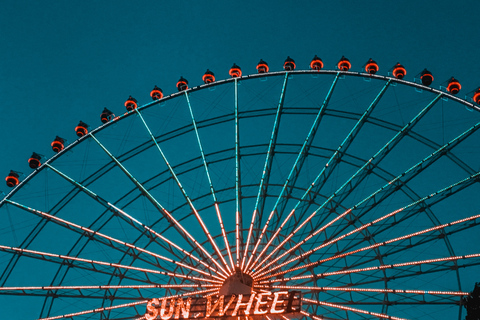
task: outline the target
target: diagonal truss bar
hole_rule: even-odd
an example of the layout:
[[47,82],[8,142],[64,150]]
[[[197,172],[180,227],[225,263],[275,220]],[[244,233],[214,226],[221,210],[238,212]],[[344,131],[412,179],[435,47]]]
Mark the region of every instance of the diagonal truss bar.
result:
[[[167,220],[174,225],[178,232],[186,237],[186,239],[190,244],[194,250],[200,249],[224,274],[225,278],[227,273],[223,268],[193,236],[168,212],[150,193],[134,176],[129,173],[129,172],[109,151],[93,134],[89,134],[92,138],[107,154],[116,164],[130,179],[137,187]],[[155,139],[154,143],[158,146]]]
[[143,230],[150,233],[150,239],[154,239],[158,243],[155,238],[158,238],[165,242],[179,251],[183,254],[203,265],[207,268],[216,273],[217,273],[217,270],[213,268],[202,260],[196,257],[176,244],[146,225],[119,208],[112,204],[95,193],[85,186],[76,181],[48,163],[44,164],[53,171],[62,177],[75,186],[102,205],[107,209],[115,214],[120,216],[125,221],[134,227],[138,230],[142,232],[137,226],[140,226]]
[[[368,170],[378,164],[397,143],[406,135],[435,104],[441,97],[444,93],[440,93],[407,124],[393,137],[371,158],[360,168],[341,186],[318,208],[309,216],[291,233],[283,240],[281,244],[275,247],[269,255],[268,258],[272,256],[277,250],[281,248],[319,212],[329,203],[333,201],[334,199],[339,203],[363,180],[368,173]],[[325,170],[322,170],[311,185],[304,194],[299,202],[302,202],[309,193],[315,195],[319,191],[315,186]],[[281,255],[273,260],[260,270],[264,270],[268,265],[270,265],[278,260],[285,255]],[[307,240],[311,238],[323,230],[325,228],[321,228],[309,235]],[[307,204],[300,214],[300,218],[304,215],[308,206]],[[340,199],[336,199],[337,197],[344,188],[348,189],[341,195]],[[267,259],[265,259],[256,266],[261,265],[267,261]],[[328,224],[327,227],[340,218],[336,217],[333,222]],[[293,247],[295,248],[307,241],[305,240],[304,242]],[[294,214],[287,216],[287,220],[292,215]]]
[[155,253],[151,251],[138,247],[130,243],[119,240],[115,238],[68,221],[33,208],[28,207],[8,199],[6,201],[11,204],[21,209],[34,214],[44,219],[50,220],[50,221],[54,220],[58,224],[66,227],[71,230],[72,229],[82,230],[81,234],[85,236],[94,237],[99,237],[104,239],[111,244],[115,243],[127,248],[135,250],[139,252],[144,253],[155,258],[174,264],[180,267],[186,268],[201,274],[218,279],[222,279],[222,278],[214,276],[206,272],[166,257]]
[[[438,191],[426,196],[403,207],[387,214],[347,233],[341,236],[327,242],[291,259],[268,270],[261,273],[261,269],[254,273],[254,278],[261,277],[269,273],[293,262],[306,257],[324,247],[332,244],[351,235],[367,228],[379,222],[396,215],[401,212],[406,213],[409,211],[422,211],[414,208],[424,203],[428,200],[433,200],[433,203],[429,204],[430,206],[460,191],[478,181],[480,176],[480,172],[477,173]],[[325,230],[329,226],[351,212],[351,209],[349,209],[316,231],[320,232]],[[305,264],[299,267],[293,268],[296,270],[307,268],[321,263],[317,260],[316,262]],[[282,257],[294,250],[300,245],[304,243],[304,240],[298,244],[294,246],[279,257]],[[281,274],[293,271],[293,269],[281,271]],[[271,265],[271,261],[267,266]],[[262,269],[265,270],[266,266]]]
[[[285,94],[288,80],[288,73],[286,71],[278,105],[267,152],[262,175],[257,196],[255,207],[252,215],[252,219],[248,233],[247,242],[245,243],[246,247],[246,251],[245,258],[248,254],[248,249],[251,240],[253,229],[256,223],[256,229],[259,229],[262,219],[265,201],[272,164],[274,150],[276,143],[285,98]],[[244,270],[247,270],[256,251],[257,250],[268,224],[267,222],[263,228],[262,233],[257,238],[256,243]]]
[[[188,276],[171,272],[167,272],[144,268],[129,266],[120,264],[82,258],[45,252],[21,248],[12,247],[0,245],[0,251],[20,255],[27,257],[51,262],[59,264],[67,264],[87,270],[110,274],[94,267],[95,265],[115,268],[116,269],[122,269],[141,272],[145,274],[149,273],[163,275],[171,277],[175,277],[188,280],[215,283],[219,284],[223,282],[204,278],[200,278],[192,276]],[[78,263],[84,263],[92,266],[93,267],[88,267],[80,265],[73,265],[73,262]],[[139,279],[131,278],[132,280],[145,281]]]
[[[234,264],[229,243],[226,234],[225,229],[218,202],[212,182],[208,167],[208,166],[198,130],[197,123],[194,116],[193,111],[189,97],[188,91],[185,91],[185,95],[190,113],[193,125],[201,155],[203,163],[209,184],[210,190],[212,195],[217,216],[221,230],[227,252],[232,267],[234,270]],[[225,265],[228,271],[230,272],[230,269],[223,256],[214,242],[215,249]],[[209,239],[212,237],[208,234]],[[138,114],[140,112],[137,110]],[[210,240],[213,241],[213,238]],[[238,253],[238,246],[237,251]]]
[[[340,309],[345,311],[349,311],[357,313],[365,314],[383,319],[400,320],[406,320],[408,319],[396,317],[381,313],[372,312],[356,308],[354,308],[337,304],[321,301],[314,300],[306,298],[302,298],[302,301],[313,304],[315,304],[328,307]],[[301,311],[302,314],[312,317],[314,319],[321,319],[320,317],[314,316],[304,311]]]
[[[389,86],[392,79],[389,79],[356,123],[347,136],[327,162],[320,174],[321,179],[318,181],[316,178],[316,190],[320,190],[334,170],[358,134],[370,115],[381,99]],[[322,106],[308,135],[297,158],[284,186],[267,222],[267,224],[276,211],[279,219],[282,211],[277,212],[276,208],[294,172],[298,170],[297,165],[300,157],[304,158],[305,147],[309,140],[312,131],[318,127],[317,121],[324,112],[324,108]],[[253,264],[254,267],[259,259],[271,245],[273,241],[280,232],[286,223],[294,213],[297,207],[297,205],[289,215],[284,220],[278,229],[278,223],[274,229],[276,231],[264,248],[257,257]],[[331,89],[332,89],[338,77],[338,73],[337,75]],[[267,260],[274,252],[273,252],[265,259]],[[299,202],[296,204],[298,205],[304,202]],[[331,96],[327,95],[328,99]]]

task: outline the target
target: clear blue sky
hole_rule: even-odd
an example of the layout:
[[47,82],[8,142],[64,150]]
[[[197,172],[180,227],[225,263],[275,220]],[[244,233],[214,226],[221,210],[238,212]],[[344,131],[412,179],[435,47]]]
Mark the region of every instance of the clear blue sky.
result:
[[[51,158],[50,144],[57,134],[71,142],[76,140],[74,129],[80,119],[94,128],[100,125],[99,115],[105,106],[119,115],[124,112],[123,102],[132,94],[141,105],[151,101],[149,94],[154,85],[159,85],[166,95],[175,92],[177,79],[183,75],[193,86],[202,84],[201,78],[207,67],[214,72],[217,79],[228,78],[228,70],[234,62],[242,67],[244,74],[256,73],[255,67],[260,58],[266,60],[272,70],[281,70],[286,56],[294,57],[298,69],[306,69],[315,54],[321,57],[327,69],[333,69],[342,55],[350,59],[355,72],[371,57],[380,65],[379,74],[384,74],[398,61],[408,70],[407,80],[427,67],[435,76],[434,88],[454,75],[462,84],[461,97],[480,86],[480,25],[478,21],[480,2],[472,0],[454,2],[445,0],[405,1],[306,1],[295,4],[291,1],[140,1],[114,1],[5,1],[0,8],[0,109],[0,176],[2,181],[11,169],[24,173],[23,178],[31,172],[27,161],[33,151]],[[5,182],[0,182],[0,191],[8,191]]]

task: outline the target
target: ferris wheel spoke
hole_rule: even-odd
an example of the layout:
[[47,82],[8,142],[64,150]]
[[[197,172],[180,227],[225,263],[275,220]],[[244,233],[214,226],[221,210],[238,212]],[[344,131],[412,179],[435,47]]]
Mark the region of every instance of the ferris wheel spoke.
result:
[[[315,190],[320,190],[333,172],[347,150],[356,137],[374,109],[377,105],[386,91],[390,84],[391,80],[389,79],[359,119],[343,141],[328,161],[320,173],[312,184],[312,186],[315,185]],[[324,103],[317,116],[309,134],[291,171],[283,188],[272,212],[275,212],[277,205],[280,200],[287,185],[292,176],[293,172],[298,170],[297,165],[300,157],[305,158],[305,148],[308,141],[313,130],[318,128],[317,120],[325,112],[324,107],[330,98],[331,93],[338,77],[338,73]],[[253,265],[255,266],[260,257],[269,247],[273,240],[290,218],[300,204],[305,203],[302,201],[298,201],[295,207],[289,215],[284,220],[278,229],[278,222],[274,229],[277,230],[263,250],[258,256]],[[283,247],[280,245],[275,247],[265,259],[258,264],[261,265],[266,261],[278,250]],[[302,200],[308,195],[305,193]],[[303,215],[300,215],[299,219],[301,219]]]
[[[401,208],[391,212],[366,224],[332,240],[326,242],[319,246],[271,268],[267,271],[261,272],[272,264],[291,252],[303,244],[315,235],[324,230],[334,222],[343,218],[351,212],[350,208],[324,226],[316,231],[272,261],[267,264],[264,268],[260,269],[254,273],[256,278],[261,277],[293,262],[309,256],[320,249],[333,244],[349,236],[372,226],[384,220],[395,216],[400,213],[406,214],[410,212],[412,215],[422,211],[422,204],[432,200],[427,204],[430,206],[466,188],[476,182],[480,176],[480,172],[422,198]],[[304,264],[301,268],[306,268],[320,263],[319,261],[308,264]],[[472,219],[477,219],[479,216],[473,216]],[[460,222],[459,223],[463,222],[463,218]],[[435,227],[430,229],[435,229]]]
[[[235,132],[235,219],[236,223],[235,227],[236,249],[236,266],[239,267],[240,253],[241,247],[244,243],[243,238],[243,232],[239,232],[242,227],[243,229],[243,215],[241,189],[242,183],[241,183],[240,142],[239,110],[238,101],[238,79],[234,78],[234,85],[235,90],[234,99],[234,110]],[[248,250],[248,246],[250,239],[248,238],[245,246],[245,250],[242,259],[240,269],[244,271],[244,265]],[[250,237],[251,233],[251,229],[249,229],[248,237]]]
[[202,251],[223,273],[225,277],[226,272],[223,268],[193,236],[171,215],[150,193],[135,177],[128,172],[128,171],[108,150],[92,133],[90,135],[115,163],[130,179],[137,187],[167,220],[174,225],[177,230],[192,247],[195,251],[197,250],[201,250],[200,255]]
[[[174,253],[169,248],[175,248],[183,254],[200,263],[215,273],[217,273],[217,271],[209,265],[182,248],[162,235],[146,225],[109,202],[83,185],[69,177],[51,165],[46,162],[46,166],[84,192],[107,209],[116,215],[119,216],[130,225],[137,229],[143,234],[156,242],[169,252]],[[169,245],[166,247],[159,243],[157,239],[160,239]],[[138,228],[139,225],[142,228]]]
[[142,295],[141,290],[149,289],[182,288],[195,288],[199,289],[204,288],[215,287],[217,290],[221,285],[207,284],[182,284],[174,285],[150,284],[148,285],[112,285],[72,286],[36,286],[14,287],[0,287],[0,295],[16,295],[39,296],[49,296],[53,294],[59,297],[64,298],[89,299],[105,299],[104,295],[98,293],[101,292],[115,290],[125,290],[123,291],[137,290],[138,294],[133,297],[130,295],[116,295],[115,299],[126,300],[144,300],[149,297]]
[[[171,166],[164,153],[160,147],[156,139],[139,110],[136,108],[135,110],[138,115],[142,121],[150,136],[153,142],[157,148],[160,153],[162,158],[167,166],[173,178],[177,184],[184,197],[198,221],[203,231],[207,237],[210,243],[228,271],[230,270],[228,265],[222,255],[216,243],[212,237],[201,217],[180,181],[172,166]],[[201,149],[202,158],[206,167],[206,164],[204,154],[202,149],[197,130],[196,124],[194,121],[194,127],[197,134],[197,138]],[[228,273],[205,251],[207,250],[202,250],[224,273]],[[211,188],[212,188],[211,180],[208,172],[208,168],[206,168]],[[196,240],[192,239],[197,246]],[[192,114],[192,120],[193,118],[193,112]],[[187,99],[188,101],[188,94]]]
[[[288,71],[285,75],[278,105],[273,126],[265,161],[257,195],[255,207],[252,215],[252,219],[249,230],[246,244],[247,250],[247,256],[248,254],[248,249],[251,240],[253,229],[258,230],[261,226],[266,196],[274,154],[274,149],[276,144],[281,117],[285,98],[285,94],[288,80]],[[255,237],[256,241],[253,249],[244,270],[247,270],[257,250],[263,236],[268,226],[269,219],[267,220],[262,229],[261,233]]]
[[[56,254],[33,250],[11,247],[0,245],[0,251],[14,254],[62,265],[66,264],[70,266],[98,273],[108,274],[112,276],[120,276],[114,271],[121,269],[143,273],[146,279],[136,278],[131,275],[123,275],[121,276],[131,280],[143,282],[150,282],[148,279],[148,274],[156,274],[171,277],[175,277],[192,281],[196,283],[200,282],[221,283],[220,281],[206,278],[202,278],[169,272],[162,271],[113,263],[103,261],[87,259],[65,255]],[[106,271],[106,268],[113,268],[113,271]],[[106,267],[102,269],[96,266]]]
[[[403,137],[405,136],[436,103],[444,93],[440,93],[407,124],[392,138],[370,159],[353,175],[329,197],[328,197],[326,201],[301,223],[277,248],[283,247],[284,243],[296,234],[300,230],[318,213],[334,200],[336,200],[336,207],[340,203],[352,192],[355,187],[359,185],[364,178],[369,174],[369,170],[374,168]],[[307,237],[306,240],[299,243],[293,247],[298,247],[348,213],[349,213],[348,209],[347,212],[337,217]],[[323,169],[302,197],[302,199],[313,191],[313,195],[317,194],[320,190],[316,188],[318,179],[322,176]],[[314,229],[316,229],[328,219],[329,214],[327,214],[333,210],[328,210],[324,216]],[[308,205],[303,207],[300,213],[301,218],[306,212]],[[274,259],[270,263],[270,265],[285,255],[283,253],[282,255]],[[260,269],[264,269],[269,265],[267,265]]]
[[[194,116],[188,92],[185,90],[185,95],[196,137],[205,170],[206,175],[209,183],[210,192],[211,192],[217,216],[221,230],[227,252],[232,268],[234,269],[234,264],[229,243],[226,234],[224,225],[215,191],[211,178],[207,162],[203,148],[198,129],[197,123]],[[230,272],[229,266],[223,257],[215,242],[211,239],[218,255],[221,258],[227,269]],[[237,246],[237,253],[239,252],[239,248]],[[237,258],[237,265],[238,263],[238,256]],[[207,235],[211,238],[210,234]]]
[[[414,127],[438,101],[444,94],[440,93],[425,107],[399,131],[395,135],[360,168],[341,186],[334,193],[320,208],[316,210],[314,214],[308,218],[312,217],[317,211],[321,209],[334,198],[337,198],[337,204],[341,202],[348,197],[351,193],[370,173],[404,137],[410,133]],[[323,219],[317,223],[317,227],[323,223],[328,217],[328,212]],[[328,210],[331,212],[334,210]]]
[[[162,260],[191,270],[209,277],[220,279],[222,278],[212,275],[202,270],[190,266],[184,263],[182,263],[139,247],[129,243],[90,229],[57,217],[41,211],[20,204],[11,200],[7,199],[7,203],[11,204],[17,207],[40,217],[56,223],[70,230],[77,232],[83,236],[95,239],[101,243],[125,253],[126,251],[131,250],[138,252],[136,255],[138,257],[140,252],[157,259]],[[155,265],[160,266],[158,260]],[[118,249],[121,248],[126,248],[126,250]]]

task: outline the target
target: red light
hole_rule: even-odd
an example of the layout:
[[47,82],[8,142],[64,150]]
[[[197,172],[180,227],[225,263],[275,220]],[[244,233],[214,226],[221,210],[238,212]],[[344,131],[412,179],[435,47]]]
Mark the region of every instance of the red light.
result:
[[180,78],[176,85],[178,90],[179,91],[183,91],[188,89],[188,81],[182,77],[180,77]]
[[399,79],[403,79],[403,78],[406,74],[407,73],[406,70],[401,64],[397,63],[394,67],[393,71],[392,73],[395,78]]
[[88,128],[87,130],[88,125],[82,121],[81,120],[75,129],[76,135],[79,137],[81,137],[87,134],[88,132]]
[[125,106],[127,110],[127,111],[131,111],[137,108],[137,100],[134,98],[130,96],[129,97],[125,102]]
[[321,59],[315,55],[315,56],[312,60],[310,64],[310,68],[313,70],[317,70],[317,71],[322,69],[324,65]]
[[61,138],[57,136],[55,140],[51,143],[52,149],[53,151],[57,153],[63,150],[64,148],[64,139]]
[[13,187],[19,184],[19,176],[16,172],[12,171],[11,170],[8,176],[7,176],[5,180],[8,187]]
[[480,87],[478,88],[477,88],[474,94],[473,99],[475,103],[480,104]]
[[292,71],[296,68],[295,61],[291,58],[288,56],[284,63],[284,70],[288,71]]
[[459,82],[459,81],[452,77],[449,81],[449,82],[447,86],[447,91],[454,95],[458,93],[461,89],[461,85]]
[[242,73],[241,68],[234,63],[230,70],[229,71],[230,76],[233,78],[237,77],[241,77]]
[[151,96],[153,100],[158,100],[163,98],[163,93],[161,89],[156,86],[155,86],[153,90],[151,91],[150,96]]
[[34,152],[31,157],[28,161],[29,165],[30,168],[34,169],[38,168],[41,164],[40,160],[41,158],[42,157]]
[[420,78],[422,82],[422,84],[426,86],[430,86],[434,79],[434,78],[431,72],[430,72],[426,69],[424,69],[421,74]]
[[202,79],[203,80],[205,84],[207,84],[215,81],[214,73],[207,69],[207,70],[203,76]]
[[264,61],[261,59],[257,65],[256,70],[257,68],[258,73],[267,73],[269,70],[268,64]]
[[378,65],[375,61],[370,58],[365,67],[365,71],[370,74],[375,74],[379,69]]
[[351,64],[348,59],[343,56],[342,57],[338,63],[337,66],[339,70],[343,71],[347,71],[351,68]]

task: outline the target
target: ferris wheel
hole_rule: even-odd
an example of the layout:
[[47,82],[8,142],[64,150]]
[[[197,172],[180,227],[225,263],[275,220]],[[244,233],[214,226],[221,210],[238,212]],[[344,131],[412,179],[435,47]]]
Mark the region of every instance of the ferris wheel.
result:
[[263,319],[462,319],[465,314],[465,300],[480,275],[480,213],[479,209],[480,89],[460,98],[461,83],[453,77],[433,89],[434,77],[427,69],[406,81],[407,69],[397,62],[385,75],[378,75],[379,65],[371,59],[356,72],[347,58],[340,59],[335,69],[326,70],[321,59],[315,56],[307,70],[297,70],[294,59],[287,58],[282,71],[270,71],[267,62],[260,60],[255,74],[243,75],[240,67],[234,64],[226,80],[216,80],[213,72],[207,69],[201,85],[192,88],[183,76],[177,83],[178,92],[167,95],[156,85],[150,94],[153,101],[142,105],[131,95],[122,107],[99,109],[101,126],[93,128],[81,120],[73,130],[77,138],[71,143],[59,136],[52,140],[50,158],[34,152],[28,162],[33,171],[28,176],[12,170],[5,179],[10,188],[0,203],[0,215],[4,221],[0,234],[0,300],[8,311],[16,310],[24,318],[33,315],[40,319],[179,319],[224,318]]

